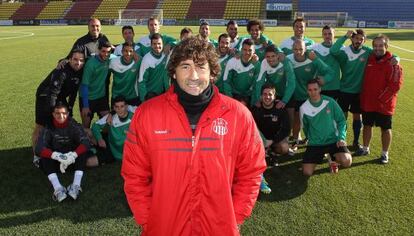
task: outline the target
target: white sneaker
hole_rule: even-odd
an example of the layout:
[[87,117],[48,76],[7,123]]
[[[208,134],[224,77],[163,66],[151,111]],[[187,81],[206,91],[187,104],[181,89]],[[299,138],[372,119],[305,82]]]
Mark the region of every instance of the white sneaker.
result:
[[80,192],[82,192],[82,188],[78,185],[74,185],[72,184],[67,187],[67,192],[69,196],[75,200],[78,198]]
[[63,200],[67,198],[66,189],[63,187],[58,188],[56,191],[54,191],[52,198],[54,200],[58,202],[62,202]]

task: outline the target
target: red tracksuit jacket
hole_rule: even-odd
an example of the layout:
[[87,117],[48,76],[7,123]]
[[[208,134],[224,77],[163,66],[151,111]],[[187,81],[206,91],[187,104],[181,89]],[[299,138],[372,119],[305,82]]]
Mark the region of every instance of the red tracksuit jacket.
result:
[[140,106],[135,113],[124,147],[124,154],[121,172],[125,182],[124,187],[128,202],[137,223],[143,227],[143,235],[239,235],[237,224],[241,224],[251,213],[257,197],[262,174],[265,170],[264,149],[257,129],[251,114],[241,103],[218,93],[218,89],[214,87],[214,95],[208,106],[201,116],[194,136],[183,108],[179,103],[172,87],[166,93],[150,100]]
[[365,74],[360,98],[361,104],[361,109],[366,112],[378,112],[385,115],[393,115],[394,113],[397,100],[397,93],[402,85],[403,79],[402,69],[400,65],[391,65],[392,54],[388,51],[384,57],[377,61],[375,55],[371,54],[365,69]]

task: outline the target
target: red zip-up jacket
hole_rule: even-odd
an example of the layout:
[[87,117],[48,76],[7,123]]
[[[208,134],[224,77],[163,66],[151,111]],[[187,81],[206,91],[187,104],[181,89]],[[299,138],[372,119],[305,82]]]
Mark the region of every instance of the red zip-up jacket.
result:
[[219,93],[214,86],[214,95],[208,106],[201,116],[194,135],[192,131],[184,109],[179,103],[173,86],[167,92],[142,104],[136,111],[128,133],[124,148],[124,154],[121,172],[125,182],[124,187],[128,202],[137,223],[143,227],[143,235],[239,235],[237,225],[242,223],[251,213],[257,198],[262,173],[266,169],[264,148],[254,121],[249,111],[240,103]]
[[391,53],[387,52],[384,57],[377,61],[375,54],[371,54],[365,69],[365,76],[363,82],[362,90],[360,95],[361,109],[365,112],[377,112],[386,115],[393,115],[394,113],[397,100],[397,93],[401,88],[403,81],[403,75],[401,65],[392,65],[391,60],[393,57]]

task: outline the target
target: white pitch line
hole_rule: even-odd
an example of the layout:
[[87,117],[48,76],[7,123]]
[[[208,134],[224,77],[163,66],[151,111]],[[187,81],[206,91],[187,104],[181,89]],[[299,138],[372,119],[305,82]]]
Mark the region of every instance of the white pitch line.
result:
[[414,62],[414,59],[400,58],[402,60],[407,61]]
[[[23,35],[15,36],[11,37],[3,38],[0,37],[0,40],[4,40],[11,39],[21,38],[30,37],[36,35],[32,32],[22,32],[27,34]],[[6,32],[9,33],[17,33],[15,32]]]
[[414,53],[414,51],[400,47],[393,45],[389,44],[390,47],[393,47],[401,50],[404,51],[412,53]]

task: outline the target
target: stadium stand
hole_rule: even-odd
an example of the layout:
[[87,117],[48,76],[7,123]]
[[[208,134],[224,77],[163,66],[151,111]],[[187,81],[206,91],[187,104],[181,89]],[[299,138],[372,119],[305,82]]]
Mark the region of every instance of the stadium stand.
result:
[[4,3],[0,4],[0,20],[7,20],[11,18],[11,16],[24,4],[21,2],[17,2],[15,3]]
[[43,2],[33,3],[29,2],[31,3],[26,3],[24,4],[18,9],[16,11],[11,17],[12,20],[31,20],[35,19],[44,8],[47,4],[47,2]]
[[102,2],[93,15],[93,17],[95,17],[101,19],[113,19],[118,18],[119,14],[118,10],[124,9],[128,4],[129,0],[103,0]]
[[190,19],[200,19],[204,18],[217,19],[222,19],[224,15],[224,13],[226,6],[226,0],[192,0],[192,2],[188,11],[187,17],[185,18]]
[[50,1],[46,6],[40,13],[37,17],[36,19],[62,19],[64,16],[66,8],[67,9],[72,5],[72,1]]
[[162,5],[163,13],[163,17],[165,18],[174,19],[185,19],[186,17],[191,4],[191,0],[184,0],[180,1],[172,0],[165,0]]
[[156,0],[131,0],[127,5],[125,8],[126,9],[155,9],[157,5],[158,1]]
[[79,0],[75,2],[74,3],[71,9],[69,10],[64,18],[65,19],[89,19],[94,13],[101,3],[102,2],[101,0],[97,1]]
[[257,18],[260,16],[261,6],[262,5],[260,0],[227,0],[226,9],[225,8],[224,18],[227,19],[244,19]]
[[414,1],[404,0],[367,0],[363,1],[357,0],[337,0],[333,1],[329,0],[300,0],[298,8],[300,12],[348,12],[348,15],[353,17],[354,20],[374,21],[379,22],[392,20],[409,21],[414,21]]

